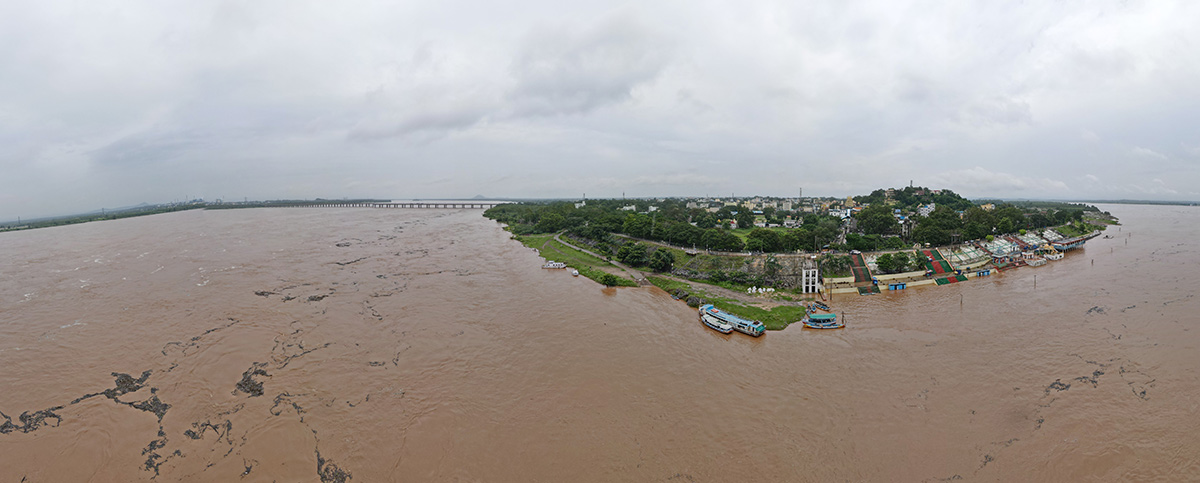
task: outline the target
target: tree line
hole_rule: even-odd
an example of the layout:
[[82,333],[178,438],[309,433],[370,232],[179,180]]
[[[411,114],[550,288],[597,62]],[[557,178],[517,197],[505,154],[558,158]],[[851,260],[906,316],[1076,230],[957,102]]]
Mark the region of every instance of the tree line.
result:
[[[935,195],[925,188],[907,188],[896,191],[896,201],[889,204],[882,189],[860,199],[871,204],[852,216],[854,229],[843,230],[843,219],[825,214],[792,212],[766,208],[761,217],[770,224],[788,218],[801,222],[797,228],[755,228],[756,216],[747,208],[724,206],[713,212],[700,208],[687,208],[684,200],[588,200],[584,207],[571,202],[532,202],[500,205],[485,211],[485,216],[510,225],[510,230],[517,234],[552,233],[564,230],[573,236],[594,241],[614,255],[626,242],[612,238],[614,234],[686,247],[729,252],[749,251],[765,253],[820,250],[825,248],[868,251],[901,249],[916,244],[942,246],[1002,234],[1061,225],[1082,220],[1084,211],[1098,211],[1093,206],[1043,202],[1022,207],[1008,203],[997,204],[993,210],[985,210],[947,189]],[[896,211],[906,201],[910,206],[931,202],[937,204],[928,216],[905,215],[908,219],[901,223]],[[731,230],[732,226],[748,230],[743,238]],[[633,205],[633,210],[621,209]]]

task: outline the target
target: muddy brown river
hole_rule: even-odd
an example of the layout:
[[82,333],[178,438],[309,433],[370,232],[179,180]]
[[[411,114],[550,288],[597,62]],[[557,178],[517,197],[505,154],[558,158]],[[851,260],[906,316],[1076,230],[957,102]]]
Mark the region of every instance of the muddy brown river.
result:
[[540,268],[541,259],[475,210],[265,209],[194,211],[0,235],[0,481],[53,482],[97,481],[666,481],[1194,481],[1200,478],[1200,334],[1199,267],[1200,208],[1104,205],[1124,222],[1060,261],[956,284],[868,296],[842,295],[831,302],[849,323],[845,330],[820,332],[793,327],[758,338],[718,334],[698,323],[696,312],[656,288],[604,289],[587,279]]

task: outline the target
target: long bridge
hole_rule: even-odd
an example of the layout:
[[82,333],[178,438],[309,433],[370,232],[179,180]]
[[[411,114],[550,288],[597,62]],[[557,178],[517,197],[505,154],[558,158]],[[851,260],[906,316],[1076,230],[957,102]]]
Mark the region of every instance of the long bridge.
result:
[[487,201],[483,202],[475,201],[423,201],[421,202],[331,202],[301,203],[287,206],[290,207],[351,207],[374,208],[397,208],[420,209],[485,209],[494,207],[498,205],[510,203],[503,201]]

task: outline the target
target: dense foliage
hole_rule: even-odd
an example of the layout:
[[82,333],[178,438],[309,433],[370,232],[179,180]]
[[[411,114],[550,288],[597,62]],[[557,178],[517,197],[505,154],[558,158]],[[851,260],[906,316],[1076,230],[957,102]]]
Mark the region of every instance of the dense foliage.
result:
[[[703,208],[688,208],[685,200],[589,200],[581,205],[571,202],[531,202],[500,205],[486,211],[485,216],[510,225],[510,230],[518,234],[566,232],[574,238],[586,240],[597,250],[620,259],[619,252],[629,238],[662,242],[676,246],[727,252],[747,251],[765,253],[820,250],[826,248],[867,251],[900,249],[918,243],[938,246],[985,238],[989,236],[1080,222],[1085,211],[1099,212],[1093,207],[1077,204],[1042,202],[998,203],[989,211],[947,189],[937,192],[926,188],[910,187],[896,190],[890,200],[882,189],[854,199],[867,205],[854,215],[854,225],[844,225],[840,218],[823,214],[793,212],[767,207],[756,217],[748,208],[723,206],[711,212]],[[779,225],[784,219],[796,221],[795,228],[755,227],[756,222]],[[936,206],[927,216],[916,215],[916,209],[932,203]],[[648,266],[652,252],[648,252],[633,265]],[[897,215],[906,214],[903,222]]]

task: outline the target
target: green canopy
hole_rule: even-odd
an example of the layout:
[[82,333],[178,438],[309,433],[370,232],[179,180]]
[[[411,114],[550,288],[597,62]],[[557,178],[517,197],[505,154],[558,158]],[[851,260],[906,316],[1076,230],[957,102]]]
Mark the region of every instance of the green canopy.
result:
[[836,320],[836,314],[828,313],[830,314],[813,314],[809,316],[809,319],[815,321],[831,321]]

